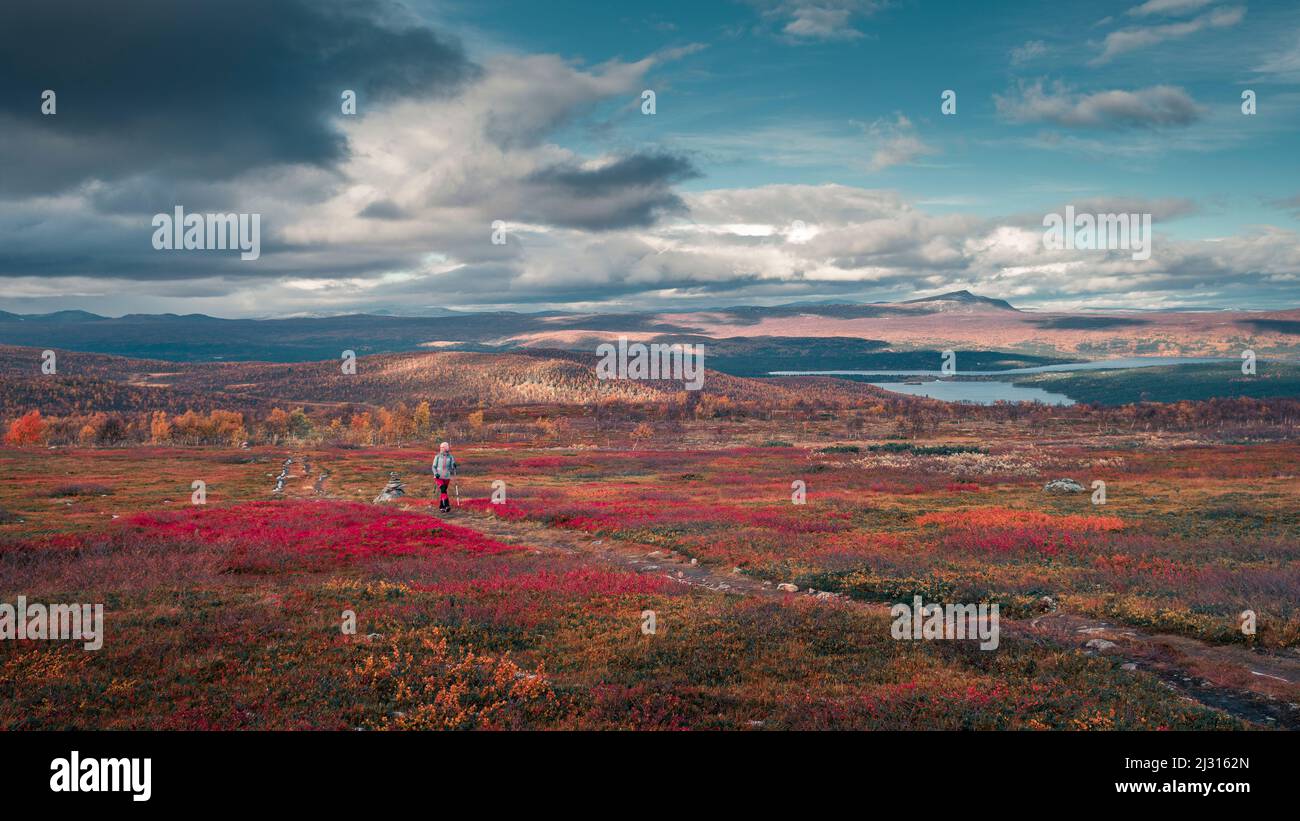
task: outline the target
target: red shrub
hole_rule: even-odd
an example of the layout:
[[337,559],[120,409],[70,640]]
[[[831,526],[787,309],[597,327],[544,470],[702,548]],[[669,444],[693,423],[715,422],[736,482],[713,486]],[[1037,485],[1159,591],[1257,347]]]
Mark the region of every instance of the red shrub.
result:
[[197,539],[209,543],[225,543],[251,548],[260,553],[284,552],[330,556],[339,559],[462,552],[494,554],[519,549],[487,538],[472,530],[452,525],[421,513],[397,511],[355,502],[284,501],[280,502],[252,502],[226,507],[193,507],[176,511],[141,513],[123,520],[123,524],[147,538]]

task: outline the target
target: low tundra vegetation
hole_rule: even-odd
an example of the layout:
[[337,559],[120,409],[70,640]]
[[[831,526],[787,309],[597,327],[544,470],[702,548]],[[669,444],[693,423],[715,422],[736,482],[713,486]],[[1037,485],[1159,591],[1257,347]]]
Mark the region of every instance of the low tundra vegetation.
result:
[[[273,448],[229,449],[0,450],[0,599],[104,603],[107,639],[99,652],[56,641],[0,641],[0,728],[358,729],[1175,729],[1240,727],[1236,721],[1181,698],[1151,676],[1121,670],[1117,660],[1003,635],[999,651],[982,653],[971,642],[895,642],[886,608],[856,605],[908,600],[998,602],[1005,618],[1029,616],[1046,596],[1064,610],[1221,643],[1246,643],[1235,621],[1243,609],[1258,613],[1258,647],[1296,647],[1300,578],[1295,444],[1129,446],[1126,442],[945,441],[909,448],[837,447],[761,430],[751,446],[618,449],[483,443],[457,449],[460,503],[449,520],[433,515],[427,450],[410,448],[325,448],[296,452],[282,494],[271,493],[287,452]],[[845,594],[844,602],[801,595],[746,596],[684,585],[664,573],[635,572],[588,551],[550,550],[551,536],[641,551],[672,551],[712,572]],[[1089,492],[1051,496],[1041,486],[1058,476],[1107,482],[1107,504],[1094,506]],[[394,470],[406,481],[407,498],[384,505],[369,504]],[[111,487],[111,493],[52,494],[59,484]],[[206,482],[206,505],[192,504],[192,481]],[[515,528],[526,537],[497,539],[496,526]],[[643,632],[645,611],[655,613],[655,632]],[[795,502],[794,481],[807,484],[802,505]],[[493,504],[494,481],[506,497]]]

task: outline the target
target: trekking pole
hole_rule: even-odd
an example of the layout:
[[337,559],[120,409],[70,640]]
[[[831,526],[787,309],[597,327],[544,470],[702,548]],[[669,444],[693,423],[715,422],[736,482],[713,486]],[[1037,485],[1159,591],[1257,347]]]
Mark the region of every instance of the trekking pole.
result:
[[454,478],[453,481],[455,490],[456,502],[458,508],[460,506],[460,502],[459,489],[458,478]]

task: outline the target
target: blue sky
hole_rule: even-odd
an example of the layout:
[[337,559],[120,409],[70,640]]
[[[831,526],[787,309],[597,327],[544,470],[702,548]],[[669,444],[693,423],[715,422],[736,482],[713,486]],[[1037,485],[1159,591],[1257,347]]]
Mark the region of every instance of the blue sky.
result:
[[[46,20],[39,0],[18,0],[0,92],[0,139],[8,142],[0,168],[0,227],[12,240],[0,257],[0,309],[26,311],[75,307],[114,312],[170,310],[246,316],[363,310],[414,312],[438,307],[587,310],[904,298],[964,288],[1037,308],[1295,308],[1300,282],[1300,5],[1276,0],[1157,0],[1091,3],[792,0],[633,3],[507,2],[308,3],[303,0],[194,0],[179,16],[148,15],[161,0],[142,0],[134,20],[85,1],[81,34]],[[204,251],[161,254],[148,246],[149,217],[179,204],[191,211],[236,210],[262,213],[264,251],[253,264]],[[1050,253],[1041,246],[1042,219],[1070,203],[1081,210],[1151,212],[1156,232],[1150,261],[1112,252]],[[190,57],[197,93],[150,75],[149,64]],[[40,118],[30,100],[52,84],[64,90],[59,115]],[[358,116],[338,117],[337,90],[360,88]],[[56,32],[50,49],[23,49],[36,29]],[[654,117],[640,112],[642,89],[657,93]],[[956,115],[941,114],[941,93],[956,91]],[[1257,114],[1241,113],[1245,89],[1256,93]],[[507,227],[504,245],[485,239],[497,221]],[[97,49],[118,39],[137,43],[132,49]],[[237,21],[263,19],[255,37]]]
[[[1281,2],[1188,4],[1187,11],[1134,16],[1138,2],[1071,4],[945,2],[941,0],[842,5],[864,9],[848,17],[849,36],[793,36],[783,33],[793,14],[742,2],[656,2],[653,12],[618,3],[560,2],[522,4],[498,1],[443,7],[431,17],[479,31],[471,41],[481,48],[555,53],[590,66],[698,44],[700,50],[664,66],[649,78],[660,96],[655,118],[620,118],[621,101],[601,108],[557,137],[580,151],[595,152],[615,141],[629,145],[668,145],[694,153],[705,175],[682,186],[699,190],[781,183],[824,183],[899,188],[942,209],[947,201],[986,215],[1048,209],[1076,195],[1195,198],[1206,210],[1168,229],[1190,237],[1231,233],[1256,222],[1295,223],[1294,209],[1268,204],[1296,196],[1300,169],[1300,64],[1286,77],[1260,70],[1269,55],[1295,55],[1300,47],[1300,4]],[[1042,122],[1009,122],[997,109],[995,97],[1013,95],[1019,83],[1062,82],[1078,94],[1167,84],[1182,88],[1206,111],[1187,128],[1070,128]],[[1239,23],[1168,39],[1095,64],[1111,31],[1184,23],[1221,8],[1246,10]],[[932,153],[882,171],[870,168],[872,123],[906,117]],[[1242,116],[1240,92],[1249,87],[1263,99],[1254,118]],[[946,88],[958,92],[957,116],[940,114],[940,95]],[[781,141],[754,147],[750,139],[779,134]],[[1073,148],[1050,143],[1057,136],[1079,140]],[[612,123],[610,132],[591,130]]]

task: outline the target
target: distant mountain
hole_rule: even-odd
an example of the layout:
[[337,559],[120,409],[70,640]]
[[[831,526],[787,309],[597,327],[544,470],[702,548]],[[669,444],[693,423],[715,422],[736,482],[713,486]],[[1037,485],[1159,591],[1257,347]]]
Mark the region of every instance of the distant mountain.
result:
[[892,362],[891,355],[951,349],[964,352],[963,365],[971,368],[970,353],[1011,352],[1023,358],[1094,359],[1134,355],[1237,356],[1248,347],[1264,358],[1300,354],[1300,310],[1260,312],[1040,312],[1019,310],[1007,302],[962,290],[894,303],[810,303],[654,312],[591,313],[445,312],[440,317],[354,314],[266,319],[225,319],[199,314],[132,314],[112,319],[76,310],[28,315],[0,312],[0,344],[181,362],[240,361],[292,362],[337,361],[345,350],[361,355],[430,351],[498,352],[545,349],[593,353],[597,344],[624,336],[643,342],[708,342],[712,363],[732,374],[755,375],[776,370],[853,369]]
[[7,321],[18,321],[56,323],[68,323],[98,321],[105,320],[103,316],[80,310],[66,310],[51,313],[22,315],[0,311],[0,322]]
[[28,320],[39,320],[56,323],[90,322],[103,320],[107,317],[80,310],[65,310],[41,315],[29,316]]
[[960,290],[939,295],[909,300],[900,303],[905,305],[926,304],[934,305],[938,310],[962,310],[974,306],[980,306],[1016,312],[1021,312],[1005,300],[976,295],[967,290]]
[[[390,309],[380,309],[369,311],[362,315],[385,317],[426,318],[437,317],[463,316],[470,312],[435,307],[430,307],[412,310]],[[319,312],[302,312],[264,317],[262,319],[309,319],[330,318],[342,316],[356,316],[360,314],[344,312]]]

